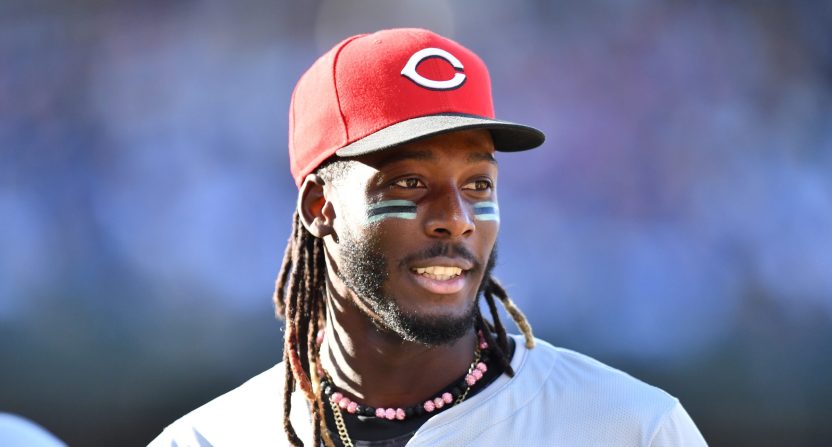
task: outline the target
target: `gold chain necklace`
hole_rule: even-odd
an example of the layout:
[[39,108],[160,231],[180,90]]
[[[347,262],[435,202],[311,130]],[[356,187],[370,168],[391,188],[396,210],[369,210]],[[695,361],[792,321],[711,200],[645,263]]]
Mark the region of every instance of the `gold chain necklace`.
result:
[[[487,344],[482,340],[478,340],[474,355],[474,359],[469,366],[464,379],[466,384],[463,392],[454,400],[454,405],[458,405],[466,399],[473,385],[481,378],[485,368],[480,361],[482,352],[481,349],[487,349]],[[346,427],[341,410],[340,399],[327,398],[333,413],[336,427],[339,437],[344,447],[354,447]],[[425,402],[426,409],[431,408],[428,412],[432,412],[434,408],[441,408],[430,404],[431,400]],[[331,382],[329,375],[324,372],[323,376]],[[474,375],[475,371],[479,374]],[[388,416],[387,419],[393,419]]]
[[332,409],[336,425],[337,430],[342,443],[344,447],[354,447],[348,434],[344,420],[339,407],[336,403],[330,400],[329,402]]

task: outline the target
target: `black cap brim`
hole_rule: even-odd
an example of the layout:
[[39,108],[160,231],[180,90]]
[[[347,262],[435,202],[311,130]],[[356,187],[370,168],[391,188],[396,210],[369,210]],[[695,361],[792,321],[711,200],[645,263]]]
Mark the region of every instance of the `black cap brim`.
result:
[[454,114],[438,114],[409,119],[389,126],[335,151],[338,157],[350,157],[362,155],[386,149],[423,138],[459,130],[486,129],[491,132],[495,150],[509,152],[529,150],[540,146],[545,140],[545,135],[539,130],[532,127],[510,122],[470,115]]

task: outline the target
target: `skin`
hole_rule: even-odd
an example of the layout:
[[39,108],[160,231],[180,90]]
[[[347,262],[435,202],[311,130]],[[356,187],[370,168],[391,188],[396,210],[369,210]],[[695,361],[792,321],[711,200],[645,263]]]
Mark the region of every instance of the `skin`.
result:
[[[404,407],[421,402],[464,374],[472,361],[476,336],[472,325],[456,339],[436,345],[411,340],[375,310],[371,301],[357,293],[344,282],[339,272],[346,262],[345,240],[371,241],[386,260],[381,290],[401,312],[426,321],[463,319],[472,311],[499,228],[499,222],[475,220],[473,204],[483,201],[496,201],[497,168],[491,136],[485,129],[453,132],[402,145],[397,148],[358,157],[345,176],[335,183],[326,183],[314,174],[308,175],[301,188],[298,206],[302,223],[314,236],[324,238],[327,255],[328,279],[328,308],[326,337],[320,351],[323,364],[337,386],[359,402],[376,407]],[[366,214],[369,204],[396,199],[410,200],[417,204],[417,219],[387,219],[368,225]],[[412,269],[431,265],[458,266],[466,270],[451,288],[446,281],[439,284],[422,281]],[[427,250],[439,246],[452,249],[445,255],[425,258]]]

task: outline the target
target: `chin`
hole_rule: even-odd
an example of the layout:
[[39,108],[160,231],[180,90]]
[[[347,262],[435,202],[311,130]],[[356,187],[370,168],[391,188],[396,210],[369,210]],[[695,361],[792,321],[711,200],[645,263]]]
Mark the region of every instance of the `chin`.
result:
[[385,329],[393,332],[406,341],[420,343],[429,346],[437,346],[451,343],[468,334],[472,329],[476,320],[476,300],[466,300],[468,304],[458,312],[441,312],[448,309],[437,309],[439,312],[430,312],[404,309],[391,300],[378,312]]

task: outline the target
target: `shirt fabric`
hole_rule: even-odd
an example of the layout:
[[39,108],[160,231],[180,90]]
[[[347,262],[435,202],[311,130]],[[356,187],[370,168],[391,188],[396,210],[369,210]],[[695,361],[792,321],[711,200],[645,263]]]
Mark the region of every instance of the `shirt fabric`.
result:
[[[494,446],[509,445],[538,446],[706,446],[706,442],[678,400],[665,392],[584,355],[537,340],[535,349],[527,350],[521,337],[515,336],[516,347],[511,364],[516,376],[502,375],[476,395],[432,417],[419,428],[407,444],[408,447],[439,446]],[[282,428],[284,368],[281,363],[174,422],[150,443],[149,447],[289,446]],[[297,391],[292,394],[291,422],[306,446],[311,445],[311,420],[303,394]]]

